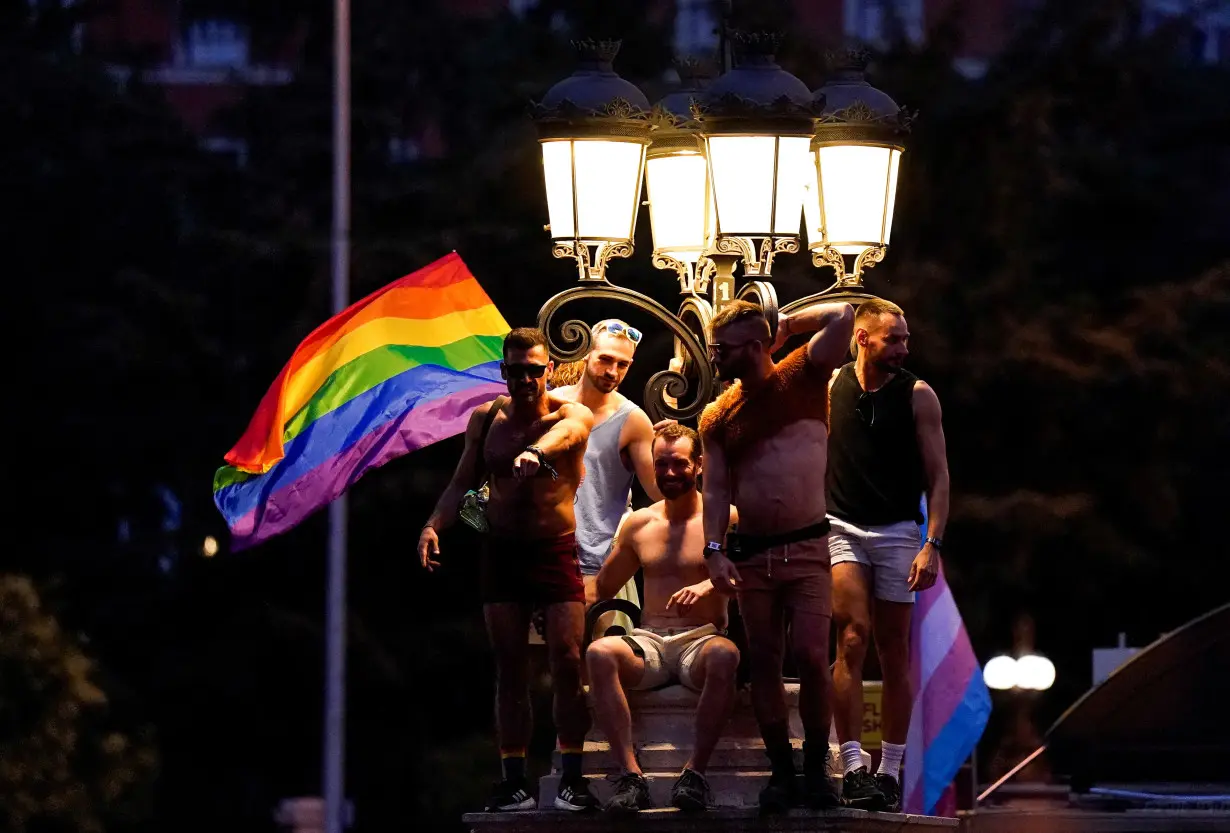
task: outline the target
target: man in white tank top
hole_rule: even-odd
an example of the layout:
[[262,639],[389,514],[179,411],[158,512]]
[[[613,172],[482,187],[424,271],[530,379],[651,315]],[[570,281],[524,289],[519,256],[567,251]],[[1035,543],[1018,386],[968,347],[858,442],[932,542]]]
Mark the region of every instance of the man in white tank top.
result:
[[[641,339],[640,331],[617,319],[599,321],[591,330],[591,349],[584,361],[583,373],[577,383],[550,390],[550,397],[583,404],[593,412],[594,420],[584,460],[585,470],[576,498],[577,543],[585,588],[587,607],[597,601],[596,577],[611,551],[614,539],[623,519],[630,512],[632,478],[637,478],[652,502],[663,499],[655,481],[652,455],[653,427],[646,413],[618,391],[633,361],[636,347]],[[630,581],[621,595],[639,605],[634,582]],[[615,622],[630,630],[630,623],[618,621],[626,617],[615,614]]]

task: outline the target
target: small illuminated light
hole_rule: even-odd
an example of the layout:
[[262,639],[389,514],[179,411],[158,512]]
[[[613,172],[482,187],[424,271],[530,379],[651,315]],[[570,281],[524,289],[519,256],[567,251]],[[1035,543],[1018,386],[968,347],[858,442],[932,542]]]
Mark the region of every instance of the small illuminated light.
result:
[[1048,689],[1055,683],[1056,673],[1053,663],[1048,659],[1039,655],[1031,654],[1020,657],[1016,662],[1016,684],[1019,688],[1040,691]]
[[983,670],[984,681],[989,688],[999,690],[1008,690],[1017,686],[1019,674],[1018,661],[1008,655],[1000,655],[989,660]]
[[202,554],[207,558],[215,556],[219,549],[218,541],[212,536],[206,536],[202,545]]

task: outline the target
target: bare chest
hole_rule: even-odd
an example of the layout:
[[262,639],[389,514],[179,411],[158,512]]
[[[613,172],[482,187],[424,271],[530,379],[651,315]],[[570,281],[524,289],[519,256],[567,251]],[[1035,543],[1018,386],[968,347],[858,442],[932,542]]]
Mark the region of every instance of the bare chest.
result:
[[639,558],[647,574],[691,576],[705,574],[700,577],[708,576],[703,557],[704,532],[702,519],[699,515],[685,523],[672,523],[664,519],[651,522],[641,529],[638,534],[637,549]]
[[550,427],[545,419],[529,423],[516,423],[500,415],[490,428],[483,452],[487,470],[498,476],[503,476],[510,473],[514,459],[536,442]]

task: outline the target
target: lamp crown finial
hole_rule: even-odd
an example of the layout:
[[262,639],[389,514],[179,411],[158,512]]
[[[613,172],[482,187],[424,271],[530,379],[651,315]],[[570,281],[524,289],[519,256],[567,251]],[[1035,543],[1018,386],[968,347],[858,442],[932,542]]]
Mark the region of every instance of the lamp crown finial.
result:
[[732,51],[742,64],[773,64],[785,38],[780,32],[756,30],[733,30],[731,34]]
[[588,38],[570,41],[579,61],[583,63],[593,63],[607,66],[612,65],[622,46],[622,39],[592,39]]
[[826,56],[828,65],[836,75],[849,77],[854,79],[863,77],[871,60],[871,52],[865,47],[860,45],[829,51]]

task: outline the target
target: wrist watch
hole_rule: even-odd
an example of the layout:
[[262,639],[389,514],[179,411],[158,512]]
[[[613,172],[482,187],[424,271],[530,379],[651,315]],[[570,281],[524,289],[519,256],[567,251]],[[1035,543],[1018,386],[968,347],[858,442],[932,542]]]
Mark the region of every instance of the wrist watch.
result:
[[929,536],[925,538],[925,543],[933,546],[937,550],[942,550],[943,546],[943,542],[941,538],[938,538]]
[[714,541],[710,541],[706,543],[703,554],[705,559],[707,559],[716,553],[721,553],[725,552],[725,548],[722,543]]

